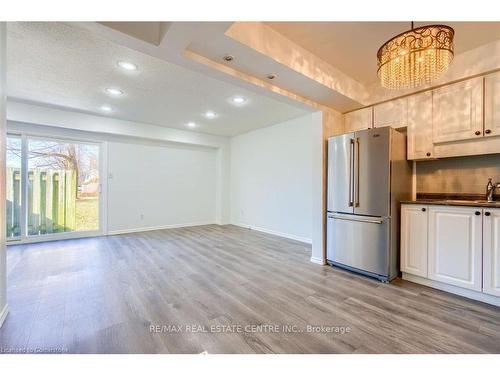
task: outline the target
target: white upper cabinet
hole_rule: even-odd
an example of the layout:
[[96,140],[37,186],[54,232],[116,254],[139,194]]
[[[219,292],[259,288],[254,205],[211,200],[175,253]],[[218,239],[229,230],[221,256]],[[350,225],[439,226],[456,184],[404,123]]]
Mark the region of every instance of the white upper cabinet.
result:
[[481,291],[482,289],[482,210],[478,208],[460,207],[430,206],[429,211],[428,274],[428,278],[434,280],[464,288]]
[[500,297],[500,209],[484,209],[483,236],[483,292]]
[[395,128],[401,128],[407,126],[407,98],[402,98],[400,99],[394,100],[374,106],[373,111],[373,125],[375,128],[389,126]]
[[344,115],[344,132],[347,133],[365,129],[372,128],[372,107],[369,107],[351,112]]
[[485,122],[484,126],[485,130],[485,136],[496,136],[500,135],[500,72],[496,72],[498,73],[491,74],[485,77]]
[[402,205],[401,212],[401,271],[411,274],[423,277],[428,277],[427,259],[427,239],[428,227],[427,206],[411,205]]
[[483,78],[480,77],[442,87],[433,91],[433,139],[434,143],[447,142],[477,138],[483,136]]
[[432,92],[429,91],[408,97],[407,104],[408,110],[407,123],[408,121],[407,138],[407,156],[408,160],[412,160],[430,158],[434,157],[433,144],[433,129],[432,106]]

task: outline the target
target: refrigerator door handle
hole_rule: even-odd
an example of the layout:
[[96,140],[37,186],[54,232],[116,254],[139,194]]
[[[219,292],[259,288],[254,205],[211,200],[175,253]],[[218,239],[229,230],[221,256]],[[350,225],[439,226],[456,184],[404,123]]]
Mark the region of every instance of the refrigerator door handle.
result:
[[349,160],[349,200],[348,205],[349,207],[353,207],[354,203],[354,153],[355,155],[354,149],[355,145],[354,143],[354,139],[350,139]]
[[353,221],[366,223],[379,224],[383,224],[385,219],[381,218],[366,218],[358,216],[348,215],[343,215],[327,213],[327,217],[331,219],[336,219],[348,221]]
[[355,207],[359,207],[360,204],[359,199],[359,175],[360,165],[359,138],[356,138],[354,142],[355,156],[355,166],[354,185],[354,202],[353,202]]

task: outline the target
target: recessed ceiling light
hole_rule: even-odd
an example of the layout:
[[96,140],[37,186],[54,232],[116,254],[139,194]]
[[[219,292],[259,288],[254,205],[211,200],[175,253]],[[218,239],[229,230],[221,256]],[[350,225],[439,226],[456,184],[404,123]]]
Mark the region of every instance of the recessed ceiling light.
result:
[[118,66],[123,69],[129,71],[136,71],[138,68],[139,67],[135,64],[130,62],[124,61],[118,61]]
[[227,61],[225,62],[230,62],[234,60],[234,56],[230,55],[225,55],[223,58],[223,60]]
[[107,112],[108,113],[113,111],[112,107],[111,107],[107,105],[103,105],[99,108],[104,112]]
[[273,73],[271,73],[267,75],[266,78],[270,80],[272,80],[276,78],[277,76],[277,74]]
[[204,116],[209,119],[213,119],[218,116],[217,115],[214,111],[209,110],[205,112]]
[[189,128],[194,128],[196,127],[196,123],[192,122],[188,122],[187,125]]
[[110,87],[105,89],[106,93],[107,93],[113,96],[119,96],[123,94],[123,91],[119,89]]
[[238,104],[238,105],[242,104],[246,102],[246,98],[245,98],[241,96],[234,96],[231,100],[234,104]]

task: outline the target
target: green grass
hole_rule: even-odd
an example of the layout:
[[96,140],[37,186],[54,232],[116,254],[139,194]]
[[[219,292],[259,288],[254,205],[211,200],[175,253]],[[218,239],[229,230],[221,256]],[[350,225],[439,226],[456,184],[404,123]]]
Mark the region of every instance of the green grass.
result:
[[97,230],[99,221],[99,200],[96,198],[81,198],[76,200],[76,231],[82,231]]

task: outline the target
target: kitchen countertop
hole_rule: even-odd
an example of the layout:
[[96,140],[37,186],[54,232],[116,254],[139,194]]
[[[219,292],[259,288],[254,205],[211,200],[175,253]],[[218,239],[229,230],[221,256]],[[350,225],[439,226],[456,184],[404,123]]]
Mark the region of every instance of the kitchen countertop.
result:
[[500,208],[500,201],[488,202],[485,200],[478,200],[456,199],[417,199],[415,200],[407,200],[401,201],[401,204],[409,204],[432,205],[460,206],[479,207]]

